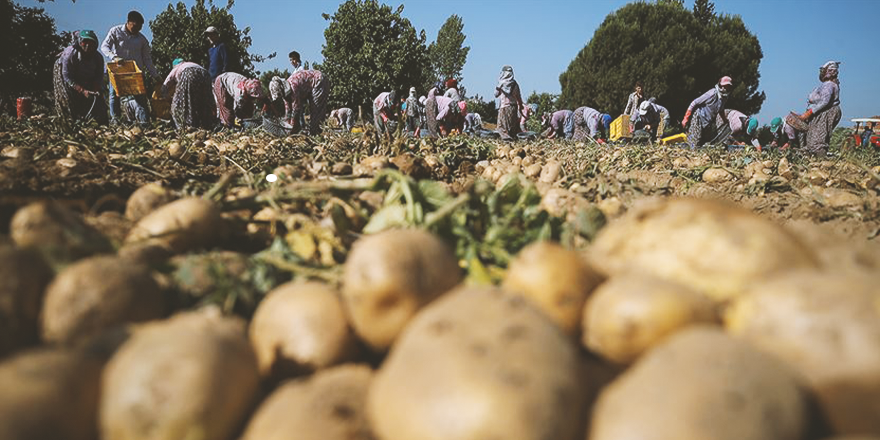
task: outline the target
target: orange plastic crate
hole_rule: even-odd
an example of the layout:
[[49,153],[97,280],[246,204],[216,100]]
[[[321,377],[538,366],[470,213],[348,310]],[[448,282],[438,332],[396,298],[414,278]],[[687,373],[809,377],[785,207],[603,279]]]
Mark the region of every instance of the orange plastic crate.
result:
[[110,81],[114,89],[117,96],[138,95],[142,95],[146,94],[146,89],[144,77],[142,72],[134,61],[126,60],[118,63],[110,62],[107,64]]

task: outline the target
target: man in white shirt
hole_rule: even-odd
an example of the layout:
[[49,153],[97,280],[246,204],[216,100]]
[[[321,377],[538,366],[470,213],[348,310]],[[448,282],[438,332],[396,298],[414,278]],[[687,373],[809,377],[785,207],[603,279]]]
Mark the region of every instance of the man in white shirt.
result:
[[[111,28],[101,46],[102,53],[112,60],[130,60],[135,61],[139,68],[155,80],[161,80],[160,76],[152,61],[150,44],[144,35],[140,33],[144,23],[144,17],[137,11],[130,11],[126,23]],[[110,113],[113,120],[117,122],[121,113],[120,108],[120,100],[110,84]],[[146,95],[135,97],[139,104],[146,108]]]

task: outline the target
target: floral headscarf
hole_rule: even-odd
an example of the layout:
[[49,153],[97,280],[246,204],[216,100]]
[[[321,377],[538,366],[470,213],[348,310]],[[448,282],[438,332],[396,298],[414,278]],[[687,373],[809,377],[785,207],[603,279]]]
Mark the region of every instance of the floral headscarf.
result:
[[274,76],[271,80],[269,86],[270,96],[273,102],[280,98],[286,97],[292,93],[292,90],[288,82],[280,77]]
[[259,80],[253,79],[247,79],[238,84],[238,88],[244,91],[246,95],[256,99],[263,98],[263,90]]

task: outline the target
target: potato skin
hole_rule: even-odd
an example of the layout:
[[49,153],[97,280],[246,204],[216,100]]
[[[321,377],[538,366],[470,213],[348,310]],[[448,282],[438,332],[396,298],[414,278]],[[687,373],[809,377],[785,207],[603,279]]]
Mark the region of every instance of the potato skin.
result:
[[56,202],[46,201],[31,204],[19,209],[12,218],[10,225],[10,236],[18,247],[38,249],[50,263],[65,263],[96,254],[114,252],[108,239],[95,229],[87,224],[75,213]]
[[249,336],[257,357],[261,372],[265,376],[284,377],[306,372],[313,372],[339,363],[351,357],[355,349],[356,340],[350,327],[338,291],[325,284],[315,282],[301,283],[291,282],[273,289],[259,305],[251,322]]
[[546,314],[569,335],[576,337],[580,334],[582,316],[584,304],[593,290],[602,280],[602,276],[584,261],[578,253],[564,248],[558,244],[549,242],[537,242],[523,248],[509,266],[502,285],[505,291],[521,295],[527,298]]
[[358,336],[377,352],[387,350],[406,324],[419,309],[459,283],[462,277],[462,273],[452,252],[440,239],[425,231],[412,229],[408,230],[391,230],[364,237],[355,242],[344,267],[343,296],[354,329]]
[[208,440],[226,440],[232,438],[250,409],[257,393],[259,378],[255,357],[244,334],[244,323],[237,319],[220,317],[219,313],[200,311],[181,314],[164,321],[145,324],[122,346],[109,362],[102,376],[99,418],[101,438],[117,440],[175,440],[193,438]]
[[68,267],[58,274],[46,290],[45,301],[41,317],[42,339],[48,342],[69,343],[98,334],[105,330],[128,323],[139,322],[161,318],[165,313],[165,301],[161,290],[147,267],[129,262],[114,256],[99,256],[82,260]]
[[140,246],[151,245],[160,246],[174,253],[182,253],[201,248],[210,247],[221,239],[224,232],[224,224],[218,207],[212,202],[198,198],[190,197],[180,199],[164,205],[141,219],[132,229],[126,239],[126,244]]
[[251,419],[241,440],[289,440],[294,432],[298,440],[374,440],[364,409],[368,390],[374,372],[366,365],[343,365],[323,370],[307,378],[287,382],[274,391],[260,406]]
[[732,304],[725,314],[725,325],[729,332],[780,358],[805,377],[831,427],[836,433],[880,435],[880,294],[880,276],[838,272],[796,271],[755,285],[742,297]]
[[161,182],[152,182],[137,189],[127,200],[125,212],[125,217],[135,222],[139,220],[160,207],[175,200],[175,195],[167,188],[163,187]]
[[726,301],[739,295],[750,282],[795,268],[817,268],[819,263],[812,250],[783,228],[743,208],[719,201],[692,199],[665,199],[648,201],[630,211],[623,217],[605,227],[598,235],[591,249],[591,260],[607,273],[612,274],[625,270],[641,271],[684,284],[718,301]]
[[633,439],[649,438],[655,440],[796,440],[804,438],[809,418],[805,394],[794,372],[781,362],[724,333],[716,328],[695,326],[680,331],[646,354],[614,382],[603,390],[594,409],[591,429],[588,438],[592,440]]
[[549,439],[569,440],[582,435],[585,391],[577,349],[573,341],[525,299],[491,287],[473,288],[462,287],[444,296],[421,311],[408,326],[377,373],[368,395],[367,412],[375,433],[382,440]]
[[45,288],[51,280],[54,274],[47,264],[39,254],[30,250],[16,249],[9,245],[0,245],[0,359],[18,349],[35,344],[39,341],[39,316],[43,301]]
[[689,325],[698,323],[709,324],[716,323],[720,325],[720,318],[713,301],[685,286],[648,275],[633,273],[624,273],[614,277],[598,287],[587,303],[583,313],[583,345],[609,361],[619,364],[630,364],[642,354],[671,334]]

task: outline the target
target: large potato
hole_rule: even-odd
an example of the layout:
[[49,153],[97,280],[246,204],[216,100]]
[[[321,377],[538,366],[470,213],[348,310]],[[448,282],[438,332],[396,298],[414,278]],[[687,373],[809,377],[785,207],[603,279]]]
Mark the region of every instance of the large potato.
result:
[[827,273],[799,270],[754,286],[746,295],[734,302],[725,315],[725,325],[731,333],[743,337],[756,346],[786,361],[806,378],[830,424],[838,433],[880,435],[880,277],[847,273]]
[[583,343],[589,349],[614,363],[628,364],[634,361],[644,352],[656,345],[669,335],[689,325],[697,323],[721,323],[714,302],[684,286],[648,275],[631,273],[616,275],[598,288],[587,302],[583,314]]
[[599,234],[592,247],[593,261],[607,272],[614,273],[630,269],[641,271],[684,284],[721,301],[736,297],[751,282],[791,268],[818,267],[818,261],[813,252],[787,231],[747,210],[719,201],[688,199],[653,200],[631,210],[623,217],[605,227]]
[[576,344],[546,317],[524,299],[503,292],[498,288],[458,288],[424,309],[407,327],[376,375],[368,397],[367,410],[374,432],[383,440],[543,439],[569,440],[580,436],[583,428],[585,390]]
[[43,301],[45,287],[52,280],[53,272],[39,255],[29,250],[20,250],[8,245],[0,245],[0,358],[20,348],[35,344],[39,341],[39,316]]
[[651,439],[656,440],[796,440],[804,438],[809,416],[805,394],[795,375],[782,362],[724,334],[721,330],[708,327],[694,327],[678,332],[661,345],[647,353],[619,378],[603,390],[594,409],[589,440]]
[[37,202],[19,209],[13,217],[10,226],[10,236],[18,247],[39,249],[49,262],[63,263],[99,253],[112,253],[113,249],[108,239],[95,229],[84,222],[82,218],[65,207],[55,202]]
[[259,378],[255,357],[245,337],[243,322],[203,311],[175,316],[166,321],[146,324],[137,330],[108,363],[102,378],[99,419],[102,438],[116,440],[179,440],[183,439],[226,440],[232,437],[249,411],[257,393]]
[[568,250],[557,244],[548,242],[537,242],[524,247],[510,264],[503,282],[504,290],[526,297],[555,322],[568,334],[575,337],[579,334],[584,304],[593,289],[602,281],[602,277],[585,262],[577,252]]
[[164,205],[144,217],[133,227],[126,240],[127,244],[140,246],[149,245],[159,246],[175,253],[180,253],[201,248],[209,247],[221,240],[224,229],[223,219],[217,206],[212,202],[198,198],[184,198]]
[[125,211],[125,217],[132,221],[137,221],[164,205],[171,202],[176,198],[173,192],[169,189],[163,186],[161,182],[152,182],[139,188],[131,195],[127,201]]
[[305,372],[312,372],[344,361],[351,356],[356,345],[356,341],[350,328],[338,291],[322,283],[285,283],[271,291],[258,307],[250,325],[250,339],[256,353],[261,373],[267,376],[283,377]]
[[440,239],[425,231],[413,230],[392,230],[364,237],[355,242],[344,267],[343,294],[346,308],[352,319],[352,325],[356,333],[373,348],[380,351],[388,348],[417,310],[459,283],[462,277],[461,271],[452,252]]
[[45,341],[52,342],[69,343],[82,338],[96,335],[105,330],[129,323],[161,318],[165,312],[165,301],[161,290],[147,267],[129,262],[114,256],[99,256],[82,260],[61,271],[46,290],[45,301],[41,317],[42,336]]
[[291,381],[281,386],[263,402],[251,419],[241,440],[287,440],[293,438],[300,440],[374,440],[364,410],[367,397],[367,393],[373,374],[368,366],[360,365],[344,365],[324,370],[306,379]]

